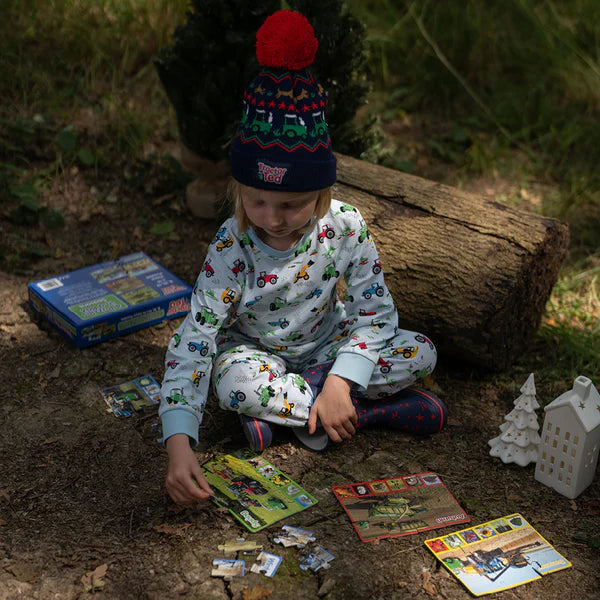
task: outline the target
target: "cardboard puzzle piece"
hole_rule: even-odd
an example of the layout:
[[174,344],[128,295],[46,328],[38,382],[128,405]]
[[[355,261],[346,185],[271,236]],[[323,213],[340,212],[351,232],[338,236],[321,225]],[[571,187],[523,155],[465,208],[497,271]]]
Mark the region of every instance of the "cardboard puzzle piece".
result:
[[312,570],[316,572],[320,569],[327,569],[331,566],[330,562],[336,557],[321,546],[316,546],[306,554],[299,566],[304,570]]
[[284,525],[281,531],[273,540],[275,543],[279,543],[286,547],[295,546],[301,548],[305,547],[308,543],[316,540],[314,532],[300,528],[286,525]]
[[245,560],[236,560],[220,558],[215,558],[212,563],[214,568],[211,571],[211,576],[216,577],[221,577],[225,580],[229,580],[234,577],[240,577],[245,575]]
[[251,567],[250,571],[257,573],[262,573],[268,577],[272,577],[274,576],[282,561],[282,557],[274,554],[268,553],[263,551],[259,553],[255,562]]
[[254,541],[247,541],[243,538],[240,538],[234,541],[231,541],[221,545],[218,545],[218,549],[222,551],[226,554],[235,554],[238,552],[242,552],[245,554],[249,554],[258,552],[262,550],[263,546],[258,544]]

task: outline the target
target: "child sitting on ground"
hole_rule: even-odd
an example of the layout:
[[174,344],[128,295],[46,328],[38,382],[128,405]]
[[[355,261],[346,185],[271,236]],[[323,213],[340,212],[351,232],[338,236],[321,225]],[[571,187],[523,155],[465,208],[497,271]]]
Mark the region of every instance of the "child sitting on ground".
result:
[[[318,47],[311,25],[301,14],[285,10],[272,14],[257,32],[257,57],[263,68],[244,94],[242,120],[230,150],[234,215],[223,224],[210,246],[191,298],[191,311],[172,338],[166,356],[160,412],[169,458],[166,488],[176,503],[203,500],[212,494],[193,452],[211,381],[221,407],[237,412],[251,447],[259,451],[270,445],[276,425],[291,426],[300,440],[313,449],[323,449],[329,440],[340,443],[368,424],[380,423],[413,433],[426,434],[438,431],[446,424],[446,407],[429,391],[408,387],[431,372],[437,360],[434,345],[425,335],[399,329],[396,308],[385,283],[375,244],[358,209],[331,199],[331,187],[336,179],[336,165],[325,119],[326,94],[309,69]],[[348,289],[343,303],[338,297],[336,284],[343,277]]]

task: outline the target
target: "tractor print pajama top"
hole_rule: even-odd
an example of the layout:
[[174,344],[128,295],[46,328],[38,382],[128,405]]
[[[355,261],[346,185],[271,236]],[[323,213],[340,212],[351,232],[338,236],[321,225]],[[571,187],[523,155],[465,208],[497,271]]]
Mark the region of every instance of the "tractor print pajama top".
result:
[[[285,425],[301,426],[306,423],[315,392],[308,383],[311,374],[326,366],[326,370],[355,382],[357,392],[372,398],[386,396],[406,387],[433,370],[436,360],[436,352],[431,340],[420,334],[399,329],[396,308],[385,283],[378,253],[363,218],[355,207],[333,200],[329,211],[291,250],[276,251],[262,242],[252,228],[242,234],[234,217],[225,222],[212,242],[192,295],[190,312],[171,339],[166,355],[160,412],[165,440],[173,434],[186,433],[197,444],[198,432],[211,381],[221,407]],[[347,287],[344,302],[338,296],[336,284],[343,277]]]

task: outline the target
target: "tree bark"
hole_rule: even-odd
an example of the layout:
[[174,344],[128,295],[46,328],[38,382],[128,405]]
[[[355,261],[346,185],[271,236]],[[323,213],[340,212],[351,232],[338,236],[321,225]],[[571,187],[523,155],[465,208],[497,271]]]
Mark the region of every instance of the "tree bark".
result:
[[333,197],[357,206],[363,215],[378,246],[386,281],[398,308],[400,327],[418,331],[430,337],[437,346],[440,360],[459,361],[494,370],[506,369],[526,348],[539,325],[548,299],[568,249],[569,237],[568,226],[560,221],[516,209],[457,189],[346,156],[338,155],[338,178]]

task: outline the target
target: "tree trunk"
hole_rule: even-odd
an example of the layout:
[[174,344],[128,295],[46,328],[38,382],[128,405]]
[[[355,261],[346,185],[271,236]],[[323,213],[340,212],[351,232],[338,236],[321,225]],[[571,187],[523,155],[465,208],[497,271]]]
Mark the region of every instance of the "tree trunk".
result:
[[436,344],[441,360],[456,360],[495,370],[505,369],[525,350],[538,327],[551,291],[568,248],[569,237],[568,226],[557,220],[518,210],[454,188],[338,154],[338,180],[333,197],[357,206],[361,211],[378,246],[387,284],[396,302],[400,327],[425,333]]

